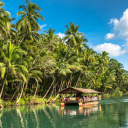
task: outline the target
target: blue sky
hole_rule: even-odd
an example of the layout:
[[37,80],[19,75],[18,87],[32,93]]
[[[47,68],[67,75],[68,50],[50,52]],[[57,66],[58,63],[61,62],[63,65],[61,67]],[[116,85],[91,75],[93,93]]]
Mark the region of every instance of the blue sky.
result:
[[[37,3],[37,5],[41,7],[42,9],[41,15],[43,15],[45,19],[45,21],[44,22],[40,20],[39,23],[42,27],[42,29],[41,33],[42,33],[49,28],[52,28],[56,30],[56,34],[59,34],[61,37],[64,36],[65,25],[69,23],[69,22],[73,22],[78,25],[80,25],[80,29],[79,30],[84,33],[85,33],[86,37],[88,40],[88,45],[92,48],[98,52],[103,52],[101,51],[106,50],[112,58],[114,58],[124,65],[124,69],[128,70],[128,17],[128,0],[31,0],[32,2]],[[6,0],[2,0],[5,4],[4,8],[6,9],[6,10],[11,12],[12,16],[16,18],[16,19],[15,23],[19,18],[16,14],[19,10],[18,6],[25,2],[23,1],[25,0],[10,0],[12,1]]]

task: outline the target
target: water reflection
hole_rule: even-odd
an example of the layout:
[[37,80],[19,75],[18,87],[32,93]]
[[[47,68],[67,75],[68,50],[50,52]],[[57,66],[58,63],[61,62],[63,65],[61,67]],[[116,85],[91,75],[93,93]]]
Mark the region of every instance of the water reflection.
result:
[[25,128],[23,118],[19,109],[17,108],[16,107],[17,114],[20,118],[20,121],[23,128]]
[[121,98],[104,100],[100,102],[100,105],[87,108],[80,108],[76,106],[66,106],[66,107],[62,109],[59,105],[52,104],[46,105],[26,106],[22,106],[9,108],[0,109],[0,128],[82,128],[86,127],[93,128],[101,128],[105,127],[112,128],[117,128],[121,127],[126,128],[128,127],[128,101],[127,103],[128,97],[123,97]]
[[2,126],[2,122],[1,119],[3,112],[1,107],[0,112],[0,127],[3,128]]
[[99,111],[101,111],[101,105],[94,105],[96,106],[91,106],[86,108],[84,107],[72,107],[74,108],[70,107],[61,108],[60,113],[62,115],[68,115],[72,116],[83,115],[88,115],[88,116],[93,113],[95,113]]

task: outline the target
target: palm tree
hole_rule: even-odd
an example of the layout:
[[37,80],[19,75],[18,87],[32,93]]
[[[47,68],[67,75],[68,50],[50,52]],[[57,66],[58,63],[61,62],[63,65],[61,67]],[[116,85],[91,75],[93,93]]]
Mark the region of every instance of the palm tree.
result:
[[2,16],[3,16],[5,12],[3,8],[1,7],[5,5],[1,0],[0,2],[0,22],[2,20]]
[[6,46],[5,44],[1,50],[0,49],[1,53],[0,53],[2,57],[2,62],[0,62],[0,69],[2,81],[2,88],[0,94],[0,98],[1,98],[5,84],[7,80],[8,75],[10,74],[15,76],[16,78],[16,80],[20,81],[20,79],[23,79],[25,82],[26,77],[25,79],[25,73],[27,72],[27,68],[24,65],[24,63],[23,58],[22,58],[25,53],[26,52],[20,49],[20,48],[15,46],[9,42],[9,44],[8,42]]
[[71,48],[76,47],[78,50],[79,48],[79,47],[83,42],[87,42],[87,40],[84,35],[84,34],[79,32],[78,30],[80,26],[79,24],[79,26],[74,24],[75,23],[69,22],[69,27],[68,25],[64,26],[68,29],[66,30],[65,31],[65,35],[67,35],[63,38],[66,44],[68,45],[68,49],[65,55],[64,60],[65,58],[66,57],[68,52],[70,48],[71,46]]
[[[26,81],[23,81],[23,86],[22,86],[20,95],[17,100],[16,103],[18,104],[22,96],[25,84],[26,84],[26,88],[27,87],[29,82],[31,81],[29,80],[35,80],[36,85],[37,83],[34,95],[32,99],[34,99],[36,95],[38,87],[38,83],[42,81],[41,78],[42,74],[41,71],[37,70],[39,69],[33,69],[38,67],[39,66],[36,67],[33,67],[29,69],[27,73],[25,75]],[[29,66],[30,62],[29,64],[28,62],[28,68]]]
[[15,30],[12,28],[14,28],[14,24],[11,24],[12,20],[13,20],[15,19],[10,17],[11,15],[9,12],[4,10],[1,6],[5,5],[4,4],[4,3],[0,1],[0,40],[4,40],[4,41],[11,38],[11,36],[14,36],[15,34]]
[[122,82],[121,82],[123,78],[124,70],[122,69],[123,67],[123,65],[116,60],[114,59],[110,59],[110,63],[111,61],[110,66],[113,68],[115,77],[116,85],[114,86],[115,90],[117,86],[118,88],[118,86],[121,87]]
[[[1,0],[0,2],[0,6],[4,6],[5,5]],[[1,9],[1,8],[0,7],[0,9]]]
[[31,99],[34,99],[36,95],[38,88],[39,82],[42,82],[41,78],[42,74],[42,72],[38,70],[30,70],[28,74],[28,83],[30,79],[35,79],[37,85],[36,86],[35,92],[33,98]]
[[56,43],[57,43],[58,39],[58,35],[54,35],[55,30],[54,30],[50,28],[49,27],[48,31],[45,31],[46,33],[44,36],[45,41],[49,43],[48,44],[50,51],[54,52],[53,51],[53,48]]
[[94,51],[92,50],[94,49],[88,48],[82,51],[84,52],[82,52],[83,56],[84,60],[83,58],[84,62],[84,63],[87,67],[88,66],[94,62],[95,62],[95,60],[96,52]]
[[66,42],[66,44],[72,47],[76,46],[74,45],[79,45],[83,42],[87,42],[87,40],[84,36],[84,34],[79,32],[78,30],[80,26],[79,24],[79,26],[74,24],[75,23],[69,22],[69,27],[68,25],[64,26],[68,29],[64,31],[66,32],[65,33],[66,37],[65,35],[64,39]]
[[11,37],[15,38],[16,31],[14,30],[15,26],[15,25],[11,23],[15,18],[11,18],[10,15],[10,13],[6,11],[5,10],[5,15],[3,16],[3,20],[2,24],[4,27],[5,31],[3,31],[3,35],[2,33],[3,37],[4,41],[5,40],[9,39],[10,41]]
[[96,60],[97,58],[97,62],[95,62],[95,67],[96,73],[95,80],[98,87],[101,88],[102,92],[103,96],[106,88],[105,85],[105,83],[107,80],[107,79],[110,75],[111,71],[109,66],[108,66],[110,61],[109,60],[109,56],[106,56],[109,54],[105,51],[103,51],[102,54],[98,54]]
[[24,34],[24,35],[21,40],[19,46],[21,43],[25,38],[26,37],[28,37],[33,40],[33,38],[31,34],[31,32],[35,31],[36,32],[40,30],[40,27],[38,23],[37,24],[38,20],[39,19],[40,19],[44,21],[44,17],[40,15],[37,11],[40,11],[41,13],[41,8],[37,6],[37,4],[29,2],[30,1],[25,0],[27,5],[26,6],[24,5],[22,5],[18,7],[23,9],[23,11],[20,11],[16,14],[19,16],[21,15],[22,16],[20,20],[17,22],[16,27],[17,25],[17,30],[20,32],[22,32],[23,30]]

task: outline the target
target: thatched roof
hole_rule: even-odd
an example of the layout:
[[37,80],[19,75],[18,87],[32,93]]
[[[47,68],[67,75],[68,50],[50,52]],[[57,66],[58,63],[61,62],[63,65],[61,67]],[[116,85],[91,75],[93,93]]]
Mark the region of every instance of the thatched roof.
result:
[[96,91],[92,89],[76,88],[77,87],[69,87],[67,88],[66,88],[58,92],[58,93],[63,94],[72,94],[85,93],[102,93],[97,91]]

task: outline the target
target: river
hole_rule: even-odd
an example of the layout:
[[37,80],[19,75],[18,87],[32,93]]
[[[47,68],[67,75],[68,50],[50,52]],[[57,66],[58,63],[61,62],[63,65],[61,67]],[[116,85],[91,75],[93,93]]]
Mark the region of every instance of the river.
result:
[[128,96],[126,97],[127,96],[124,97],[112,98],[104,100],[101,100],[98,106],[96,106],[88,108],[80,108],[77,106],[66,106],[65,108],[61,108],[60,106],[55,104],[43,105],[23,106],[0,109],[0,128],[86,128],[84,127],[91,128],[128,128]]

